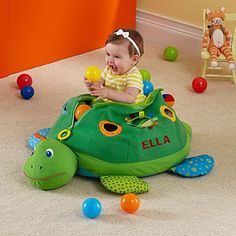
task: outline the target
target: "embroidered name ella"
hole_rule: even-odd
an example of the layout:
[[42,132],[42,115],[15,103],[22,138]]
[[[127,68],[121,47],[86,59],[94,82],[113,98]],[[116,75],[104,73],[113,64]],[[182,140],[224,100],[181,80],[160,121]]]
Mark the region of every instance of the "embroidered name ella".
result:
[[145,149],[154,148],[154,147],[163,145],[167,143],[171,143],[170,139],[169,138],[166,134],[161,141],[160,138],[151,139],[147,140],[141,142],[142,148]]

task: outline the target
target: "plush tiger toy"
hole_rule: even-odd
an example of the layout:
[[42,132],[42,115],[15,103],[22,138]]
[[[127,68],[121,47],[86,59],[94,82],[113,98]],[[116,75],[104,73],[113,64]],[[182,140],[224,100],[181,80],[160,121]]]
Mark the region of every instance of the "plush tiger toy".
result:
[[217,59],[221,52],[225,57],[228,62],[229,66],[230,69],[234,69],[234,62],[232,52],[230,46],[230,35],[228,31],[222,24],[224,20],[225,16],[225,9],[226,8],[222,7],[217,11],[212,11],[208,8],[206,12],[206,17],[210,24],[204,34],[203,39],[203,43],[202,47],[204,51],[208,50],[210,54],[211,66],[213,67],[217,67],[218,63],[217,64]]

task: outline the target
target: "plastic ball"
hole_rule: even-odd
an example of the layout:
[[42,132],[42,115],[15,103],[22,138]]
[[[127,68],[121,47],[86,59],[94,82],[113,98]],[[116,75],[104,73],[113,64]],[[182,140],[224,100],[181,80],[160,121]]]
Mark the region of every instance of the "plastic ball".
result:
[[142,76],[142,79],[145,80],[150,81],[151,80],[151,76],[150,72],[144,69],[140,69],[142,70],[139,70]]
[[100,214],[102,209],[102,205],[100,201],[98,199],[94,198],[87,198],[83,203],[82,207],[82,211],[84,215],[85,216],[91,219],[97,218]]
[[74,115],[75,115],[76,120],[79,120],[82,115],[88,110],[92,108],[88,105],[86,104],[82,104],[77,107]]
[[171,107],[174,105],[175,101],[174,97],[170,94],[163,94],[163,96],[162,94],[163,98],[167,104]]
[[145,96],[146,96],[151,92],[154,90],[154,86],[153,85],[150,81],[144,80],[143,81],[143,91]]
[[176,60],[176,59],[178,56],[178,49],[174,47],[166,47],[164,50],[164,58],[168,61],[172,61]]
[[196,77],[192,82],[192,86],[193,90],[197,93],[203,93],[207,88],[207,84],[208,86],[206,79],[205,79],[202,77]]
[[21,89],[21,93],[20,91],[22,97],[25,99],[30,99],[34,94],[34,90],[32,86],[25,86]]
[[98,81],[101,77],[101,71],[98,67],[94,66],[89,66],[86,71],[85,73],[85,77],[88,78],[86,79],[92,82],[94,82]]
[[22,74],[18,76],[17,81],[17,85],[19,89],[21,89],[26,86],[31,86],[32,84],[32,79],[30,75],[26,74]]
[[121,197],[120,205],[122,210],[125,211],[125,212],[130,214],[135,212],[136,211],[137,211],[140,206],[140,201],[138,197],[137,196],[137,195],[130,193],[126,194]]

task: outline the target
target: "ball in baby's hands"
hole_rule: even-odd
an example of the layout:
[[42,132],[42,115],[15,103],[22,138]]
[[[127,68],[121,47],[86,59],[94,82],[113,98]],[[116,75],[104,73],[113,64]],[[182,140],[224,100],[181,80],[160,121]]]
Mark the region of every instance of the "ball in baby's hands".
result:
[[101,71],[98,67],[94,66],[89,66],[86,70],[85,75],[86,79],[92,82],[94,82],[98,81],[101,77]]

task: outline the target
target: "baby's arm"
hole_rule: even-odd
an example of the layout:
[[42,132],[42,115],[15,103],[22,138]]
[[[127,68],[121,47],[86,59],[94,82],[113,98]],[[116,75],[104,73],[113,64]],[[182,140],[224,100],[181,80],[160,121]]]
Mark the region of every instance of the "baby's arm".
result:
[[135,87],[125,87],[127,88],[123,91],[117,91],[113,89],[101,86],[100,88],[98,87],[96,87],[96,88],[92,86],[92,88],[91,95],[96,96],[103,98],[107,98],[114,101],[126,103],[134,103],[139,92],[139,89]]
[[105,81],[101,78],[97,81],[96,82],[92,82],[86,79],[88,78],[84,77],[84,82],[89,91],[93,90],[93,88],[95,88],[103,86],[104,82]]

